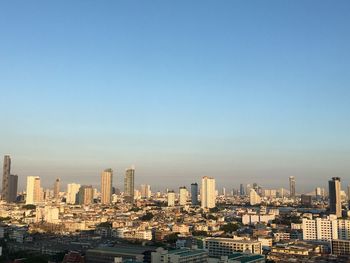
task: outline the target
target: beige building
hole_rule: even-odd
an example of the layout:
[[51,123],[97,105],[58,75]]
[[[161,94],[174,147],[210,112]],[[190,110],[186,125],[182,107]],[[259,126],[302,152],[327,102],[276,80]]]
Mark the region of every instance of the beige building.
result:
[[113,177],[113,173],[112,169],[105,169],[101,174],[101,203],[104,204],[109,204],[111,203],[112,191]]
[[40,181],[40,177],[36,176],[28,176],[27,179],[26,198],[26,204],[36,204],[40,202],[41,202],[41,192]]
[[204,208],[214,208],[216,205],[216,198],[215,183],[215,179],[210,177],[205,176],[205,177],[202,178],[201,193],[200,191],[201,201],[201,207]]

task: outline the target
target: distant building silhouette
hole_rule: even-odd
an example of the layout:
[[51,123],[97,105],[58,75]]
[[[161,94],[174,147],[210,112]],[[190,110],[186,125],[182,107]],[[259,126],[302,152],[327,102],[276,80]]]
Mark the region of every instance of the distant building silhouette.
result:
[[134,179],[135,169],[133,168],[129,168],[131,169],[127,169],[125,173],[124,184],[124,193],[125,201],[131,203],[133,203],[134,199]]
[[196,183],[192,183],[191,186],[191,204],[194,205],[198,205],[198,184]]
[[342,216],[341,197],[341,187],[340,178],[338,177],[333,177],[332,180],[329,181],[329,202],[330,214],[334,214],[338,217],[340,217]]

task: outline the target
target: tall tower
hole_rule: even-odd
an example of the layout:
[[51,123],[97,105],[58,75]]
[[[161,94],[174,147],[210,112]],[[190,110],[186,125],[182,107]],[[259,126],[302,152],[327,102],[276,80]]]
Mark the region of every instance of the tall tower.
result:
[[26,204],[35,204],[41,201],[41,192],[40,181],[40,177],[36,176],[29,176],[27,177],[26,200]]
[[59,199],[60,187],[60,180],[58,177],[55,181],[54,186],[54,199],[57,199],[55,200]]
[[67,194],[66,203],[69,204],[76,204],[77,202],[77,195],[79,191],[80,188],[80,184],[72,183],[67,185]]
[[294,199],[296,195],[295,179],[295,177],[294,176],[290,176],[289,179],[290,193],[290,197]]
[[340,178],[338,177],[333,177],[332,180],[329,181],[329,202],[330,214],[334,214],[338,217],[340,217],[342,216],[341,197],[340,193],[341,191],[341,187]]
[[5,201],[10,202],[15,202],[17,198],[18,179],[18,177],[17,175],[13,175],[11,174],[9,178],[9,192],[8,199]]
[[133,203],[134,199],[134,179],[135,169],[133,168],[129,168],[131,169],[127,169],[125,173],[124,184],[124,191],[125,201],[131,203]]
[[93,189],[91,185],[84,185],[80,187],[79,191],[77,197],[78,195],[78,201],[77,203],[81,205],[89,205],[93,203]]
[[176,206],[175,205],[175,194],[173,190],[171,190],[167,192],[167,203],[168,207]]
[[184,186],[183,186],[179,188],[179,205],[182,206],[186,205],[187,201],[188,193],[187,188]]
[[191,204],[194,205],[198,205],[198,184],[196,183],[192,183],[191,186]]
[[5,155],[4,158],[3,169],[2,188],[2,200],[8,201],[9,197],[9,182],[11,167],[11,159],[9,155]]
[[215,201],[216,203],[215,184],[215,179],[210,177],[205,176],[205,177],[202,178],[201,193],[201,207],[204,208],[213,208],[216,206]]
[[141,198],[148,199],[151,197],[151,189],[150,185],[146,184],[142,184],[141,187]]
[[101,203],[104,204],[110,204],[111,202],[112,191],[113,177],[113,170],[109,168],[109,169],[104,170],[101,174]]

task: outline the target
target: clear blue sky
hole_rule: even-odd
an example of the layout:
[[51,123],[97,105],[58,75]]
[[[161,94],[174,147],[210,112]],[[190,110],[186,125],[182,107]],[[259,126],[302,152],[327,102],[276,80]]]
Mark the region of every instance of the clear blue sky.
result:
[[246,183],[257,182],[267,187],[288,186],[288,176],[296,176],[298,191],[309,190],[318,185],[325,185],[331,176],[340,176],[346,184],[350,177],[350,1],[344,1],[161,1],[0,1],[0,154],[11,154],[13,161],[13,172],[18,173],[23,186],[26,175],[40,175],[44,185],[52,185],[55,177],[61,177],[64,182],[99,183],[99,171],[110,166],[117,172],[117,187],[120,187],[124,169],[135,164],[137,184],[148,182],[155,187],[175,187],[197,181],[204,175],[216,177],[218,186],[225,185],[227,189]]

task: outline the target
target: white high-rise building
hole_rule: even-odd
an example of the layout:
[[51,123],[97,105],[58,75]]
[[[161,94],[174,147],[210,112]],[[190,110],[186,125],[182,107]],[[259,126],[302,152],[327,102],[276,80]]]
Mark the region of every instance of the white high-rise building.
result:
[[77,195],[81,186],[80,184],[72,183],[67,185],[67,190],[66,203],[69,204],[76,204],[77,202]]
[[261,198],[256,192],[254,189],[251,189],[250,192],[250,205],[256,205],[261,203]]
[[342,219],[337,219],[335,215],[332,215],[326,218],[321,218],[311,219],[303,218],[302,222],[303,236],[303,240],[309,240],[330,241],[336,239],[340,239],[345,240],[350,239],[350,220]]
[[168,191],[167,196],[168,207],[173,206],[175,206],[175,195],[174,191]]
[[215,179],[210,177],[205,176],[205,177],[202,178],[201,193],[200,192],[201,200],[201,207],[204,208],[214,208],[216,205],[215,183]]
[[182,187],[180,187],[179,190],[179,205],[183,206],[186,205],[188,196],[188,192],[186,187],[184,186]]
[[26,204],[36,204],[40,202],[41,200],[41,192],[40,181],[40,177],[36,176],[28,176],[27,179],[26,198]]

